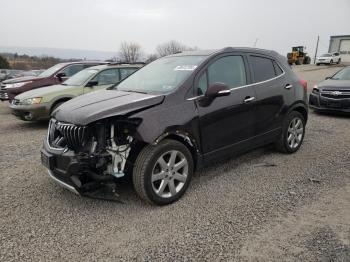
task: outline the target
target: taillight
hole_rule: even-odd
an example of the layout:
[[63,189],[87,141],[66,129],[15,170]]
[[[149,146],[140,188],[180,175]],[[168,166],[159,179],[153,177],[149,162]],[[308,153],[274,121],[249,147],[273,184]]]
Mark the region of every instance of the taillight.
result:
[[304,90],[307,91],[307,81],[302,79],[299,80],[299,81],[301,85],[302,85]]

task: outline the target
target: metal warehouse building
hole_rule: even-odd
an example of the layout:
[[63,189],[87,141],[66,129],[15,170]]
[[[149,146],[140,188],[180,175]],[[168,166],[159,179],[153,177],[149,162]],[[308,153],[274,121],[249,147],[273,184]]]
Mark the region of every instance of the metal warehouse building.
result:
[[341,54],[341,58],[342,62],[350,63],[350,35],[340,35],[338,36],[331,36],[330,41],[329,49],[329,53],[339,52]]

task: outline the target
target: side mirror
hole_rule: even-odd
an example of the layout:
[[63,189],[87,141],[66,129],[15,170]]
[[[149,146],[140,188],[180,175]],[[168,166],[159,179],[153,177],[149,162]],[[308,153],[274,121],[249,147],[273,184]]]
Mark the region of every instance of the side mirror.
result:
[[58,81],[62,81],[62,78],[66,77],[66,74],[63,72],[59,72],[61,73],[56,74],[56,77],[60,80]]
[[223,83],[217,82],[209,86],[205,94],[205,97],[210,98],[212,99],[217,97],[226,96],[230,95],[231,91],[228,85]]
[[98,81],[91,81],[87,83],[86,86],[87,87],[93,87],[98,85]]

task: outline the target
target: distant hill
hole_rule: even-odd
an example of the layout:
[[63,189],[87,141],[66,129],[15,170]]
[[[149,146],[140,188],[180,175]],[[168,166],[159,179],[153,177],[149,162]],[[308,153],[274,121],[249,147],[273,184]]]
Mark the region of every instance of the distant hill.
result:
[[99,60],[105,60],[113,58],[118,56],[117,52],[96,51],[90,50],[66,49],[55,48],[37,47],[20,47],[0,46],[0,53],[17,53],[20,55],[25,54],[31,56],[50,56],[63,59],[76,59]]

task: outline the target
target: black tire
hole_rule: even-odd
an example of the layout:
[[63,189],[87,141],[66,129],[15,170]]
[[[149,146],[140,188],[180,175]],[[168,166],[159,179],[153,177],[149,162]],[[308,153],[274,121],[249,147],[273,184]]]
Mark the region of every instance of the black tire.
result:
[[295,65],[300,65],[301,64],[299,60],[298,59],[295,61]]
[[333,63],[333,60],[330,60],[330,65],[334,64]]
[[304,59],[304,64],[310,64],[311,60],[312,59],[308,56],[307,55]]
[[320,66],[320,63],[315,64],[318,66]]
[[[291,111],[286,117],[283,122],[282,131],[280,138],[276,143],[276,147],[279,152],[290,154],[296,152],[300,147],[302,145],[305,134],[305,120],[302,114],[296,111]],[[291,147],[288,142],[288,129],[294,119],[300,119],[302,123],[303,127],[303,130],[301,139],[298,145],[294,148]]]
[[[189,185],[194,171],[194,167],[193,160],[191,153],[185,145],[177,141],[173,140],[166,139],[155,146],[153,145],[148,145],[142,149],[137,158],[134,165],[132,179],[133,177],[133,184],[136,191],[140,198],[152,204],[159,205],[165,205],[170,204],[178,200],[184,194],[187,189]],[[186,180],[184,184],[179,192],[172,196],[168,197],[162,197],[157,194],[154,189],[152,182],[152,172],[156,165],[158,159],[164,154],[172,150],[176,150],[183,154],[187,161],[188,165],[188,172]]]

